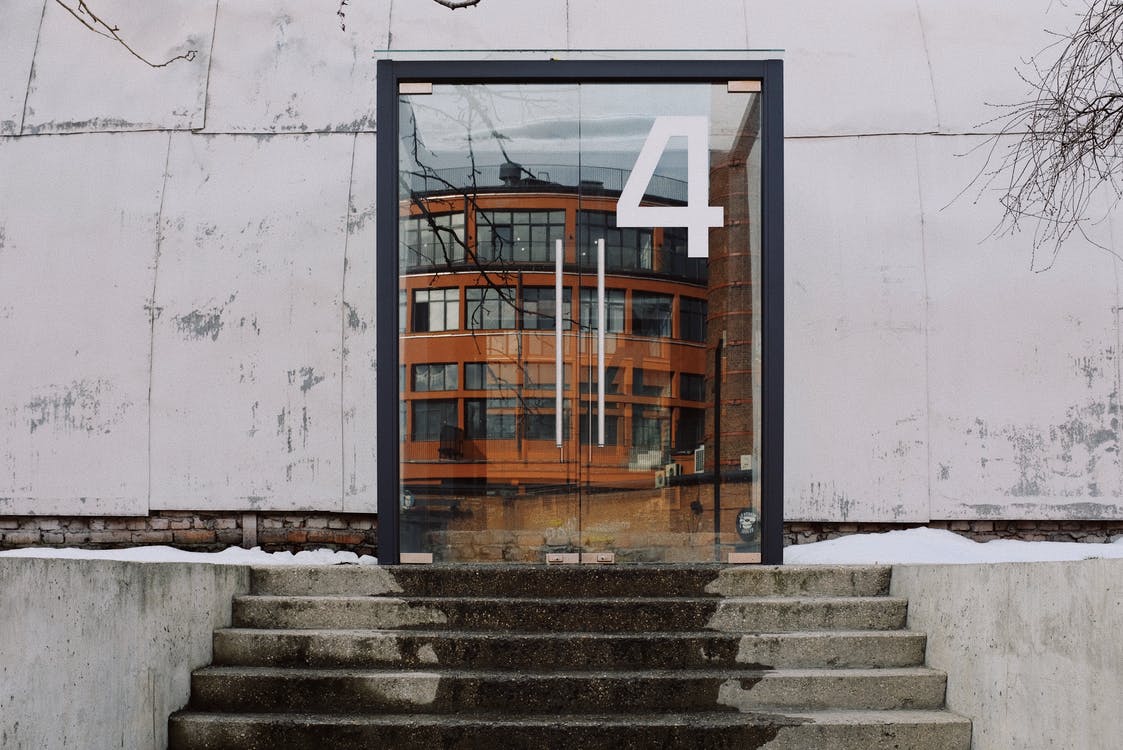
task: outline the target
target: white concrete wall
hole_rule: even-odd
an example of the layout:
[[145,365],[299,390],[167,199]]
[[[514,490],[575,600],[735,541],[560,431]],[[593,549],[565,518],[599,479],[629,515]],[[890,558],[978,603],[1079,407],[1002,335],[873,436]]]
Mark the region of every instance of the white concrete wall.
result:
[[1075,562],[1052,562],[975,565],[905,566],[894,567],[891,594],[909,597],[908,628],[928,633],[927,664],[948,671],[947,702],[951,710],[973,718],[973,750],[1048,750],[1118,747],[1123,734],[1120,698],[1123,694],[1123,641],[1118,637],[1123,621],[1123,560],[1098,559]]
[[[899,521],[1002,518],[1123,518],[1123,467],[1119,464],[1119,260],[1085,241],[1071,242],[1047,273],[1033,267],[1029,237],[990,238],[1001,211],[992,195],[955,198],[979,170],[993,102],[1017,102],[1026,94],[1014,67],[1050,42],[1045,28],[1065,28],[1076,9],[1047,1],[804,3],[722,0],[700,6],[678,0],[489,0],[455,13],[426,0],[366,0],[347,5],[346,31],[332,9],[309,4],[106,0],[97,7],[141,53],[156,61],[196,49],[196,60],[153,69],[82,27],[55,2],[0,0],[0,486],[0,514],[142,514],[153,508],[375,510],[373,229],[374,65],[390,49],[519,48],[783,48],[786,68],[787,196],[786,506],[791,520]],[[1117,216],[1094,230],[1110,247]]]
[[121,748],[125,750],[159,750],[167,746],[167,716],[188,703],[191,670],[211,663],[213,630],[230,625],[232,596],[249,591],[249,568],[241,566],[18,558],[0,558],[0,747],[12,750],[53,750],[57,748]]

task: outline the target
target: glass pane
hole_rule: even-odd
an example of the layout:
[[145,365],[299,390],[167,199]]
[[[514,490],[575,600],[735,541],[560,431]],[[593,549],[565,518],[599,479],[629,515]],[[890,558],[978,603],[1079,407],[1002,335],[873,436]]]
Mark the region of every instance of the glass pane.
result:
[[716,83],[434,85],[432,94],[400,97],[399,197],[400,353],[409,384],[402,394],[401,549],[445,560],[543,562],[548,554],[613,551],[618,562],[722,561],[729,552],[759,552],[760,332],[760,97]]
[[[577,236],[585,282],[580,295],[581,367],[583,473],[589,492],[581,496],[583,550],[614,550],[618,561],[723,561],[729,552],[759,553],[760,486],[751,470],[759,453],[759,321],[760,189],[759,96],[729,92],[724,84],[616,84],[582,86],[582,172],[587,175],[577,219]],[[649,149],[655,166],[639,187],[639,209],[666,209],[655,226],[631,226],[634,220],[620,212],[629,171]],[[708,161],[693,173],[706,176],[707,206],[721,207],[718,225],[689,229],[693,208],[688,201],[692,157]],[[597,378],[601,348],[598,338],[595,243],[604,240],[605,312],[605,378]],[[685,128],[652,145],[647,142],[661,116],[702,119],[702,130]],[[700,136],[706,141],[692,155],[690,143]],[[659,127],[683,127],[681,118]],[[597,417],[603,400],[604,432]]]
[[[430,552],[435,560],[543,562],[547,553],[578,551],[578,473],[573,375],[563,376],[577,354],[570,304],[578,284],[571,274],[564,276],[561,311],[556,303],[555,246],[574,216],[579,158],[577,85],[437,85],[431,95],[399,96],[399,278],[408,320],[400,340],[400,355],[414,386],[404,394],[401,458],[400,544],[402,552]],[[561,347],[556,338],[560,312]]]

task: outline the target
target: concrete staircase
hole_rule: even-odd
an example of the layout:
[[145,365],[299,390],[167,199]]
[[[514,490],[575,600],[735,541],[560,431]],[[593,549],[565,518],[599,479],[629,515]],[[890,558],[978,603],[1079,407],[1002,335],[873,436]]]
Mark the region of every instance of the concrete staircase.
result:
[[972,742],[970,721],[943,710],[946,675],[924,667],[925,635],[904,631],[907,601],[888,596],[889,568],[657,566],[647,567],[491,567],[462,565],[422,567],[255,568],[252,593],[234,601],[234,627],[214,634],[214,665],[194,672],[190,705],[170,718],[171,750],[214,748],[540,748],[702,748],[967,750]]

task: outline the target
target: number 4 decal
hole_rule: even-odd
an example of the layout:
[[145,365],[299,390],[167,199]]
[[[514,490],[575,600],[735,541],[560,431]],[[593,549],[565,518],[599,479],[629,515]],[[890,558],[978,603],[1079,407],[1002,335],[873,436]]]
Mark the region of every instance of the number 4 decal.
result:
[[[656,118],[618,200],[616,222],[618,227],[686,227],[688,231],[688,257],[708,257],[708,229],[724,225],[723,207],[709,205],[709,168],[708,118],[704,116],[661,116]],[[643,196],[669,140],[672,136],[685,136],[687,140],[687,204],[683,206],[641,206]]]

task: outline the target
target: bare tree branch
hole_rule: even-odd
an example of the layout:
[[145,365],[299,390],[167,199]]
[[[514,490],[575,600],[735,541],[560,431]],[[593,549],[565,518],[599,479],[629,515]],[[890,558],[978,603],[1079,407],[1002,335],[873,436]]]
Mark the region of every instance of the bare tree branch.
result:
[[1057,40],[1025,63],[1019,75],[1035,94],[1021,103],[1003,106],[1005,113],[994,121],[1002,126],[989,142],[986,164],[975,182],[981,181],[981,189],[998,188],[1004,213],[996,232],[1005,233],[1021,230],[1022,221],[1032,222],[1034,253],[1050,247],[1054,260],[1062,244],[1075,233],[1086,238],[1088,226],[1103,218],[1089,215],[1099,191],[1108,191],[1108,210],[1123,198],[1123,35],[1123,0],[1090,0],[1074,31],[1055,35]]
[[84,0],[78,0],[76,9],[61,0],[54,1],[63,8],[88,29],[99,35],[116,41],[137,59],[154,68],[164,67],[178,60],[193,61],[197,55],[197,51],[193,49],[160,63],[153,62],[141,55],[120,36],[119,27],[104,20],[94,13]]

